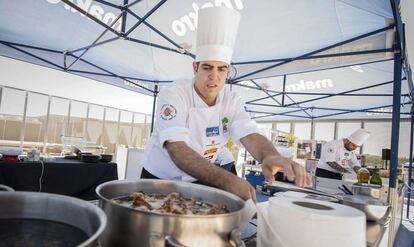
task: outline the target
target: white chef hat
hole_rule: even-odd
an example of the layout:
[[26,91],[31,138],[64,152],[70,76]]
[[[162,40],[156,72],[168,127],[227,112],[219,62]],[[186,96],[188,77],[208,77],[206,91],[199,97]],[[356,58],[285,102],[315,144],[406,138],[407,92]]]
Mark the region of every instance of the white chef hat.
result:
[[370,135],[370,132],[366,130],[361,128],[352,133],[347,139],[354,144],[360,146],[367,140]]
[[240,13],[233,9],[225,7],[206,7],[208,8],[203,8],[198,11],[197,37],[196,48],[196,61],[221,61],[230,64],[240,19]]

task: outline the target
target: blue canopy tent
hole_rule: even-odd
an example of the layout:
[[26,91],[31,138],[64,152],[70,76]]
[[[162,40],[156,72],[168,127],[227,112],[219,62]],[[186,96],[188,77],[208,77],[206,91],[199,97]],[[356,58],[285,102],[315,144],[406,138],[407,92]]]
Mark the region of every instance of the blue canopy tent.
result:
[[[349,0],[290,0],[267,1],[239,0],[203,0],[181,1],[151,0],[62,0],[14,1],[0,0],[0,55],[79,75],[145,94],[154,96],[153,112],[157,95],[164,85],[175,80],[192,77],[191,64],[194,58],[197,11],[203,7],[224,5],[238,10],[242,16],[232,64],[232,75],[227,84],[246,100],[246,110],[257,120],[303,119],[384,118],[383,113],[392,118],[391,169],[390,187],[395,189],[400,118],[410,118],[413,126],[413,79],[407,56],[404,25],[399,12],[400,0],[373,0],[369,1]],[[413,141],[411,132],[411,151]]]

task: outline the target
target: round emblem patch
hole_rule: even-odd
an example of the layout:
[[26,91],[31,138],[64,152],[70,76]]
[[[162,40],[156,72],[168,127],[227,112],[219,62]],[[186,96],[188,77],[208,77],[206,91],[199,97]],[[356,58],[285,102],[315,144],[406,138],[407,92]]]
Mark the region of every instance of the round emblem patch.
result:
[[161,107],[161,111],[160,114],[162,119],[166,120],[170,120],[176,116],[177,112],[175,107],[169,104],[165,104]]

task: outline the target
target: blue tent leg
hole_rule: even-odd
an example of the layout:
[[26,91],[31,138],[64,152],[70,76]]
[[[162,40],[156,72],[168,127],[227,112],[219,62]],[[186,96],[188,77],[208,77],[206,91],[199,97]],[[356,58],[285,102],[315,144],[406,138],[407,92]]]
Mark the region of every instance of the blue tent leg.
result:
[[414,123],[414,115],[412,115],[411,117],[411,121],[410,140],[410,148],[409,165],[408,184],[408,191],[407,206],[407,210],[406,217],[409,218],[409,213],[411,194],[411,187],[412,171],[413,153],[413,141]]
[[392,123],[391,148],[390,167],[390,171],[389,188],[396,188],[397,173],[398,159],[399,137],[400,127],[400,119],[401,87],[401,72],[402,68],[401,59],[401,52],[394,52],[394,72],[393,95],[393,102]]
[[397,218],[396,220],[399,204],[398,196],[397,179],[398,156],[399,146],[400,122],[401,96],[402,66],[401,55],[400,42],[396,34],[394,44],[396,47],[394,54],[394,65],[393,102],[392,122],[391,139],[390,171],[389,188],[389,202],[391,206],[391,218],[389,223],[390,229],[389,231],[388,246],[393,246],[396,234],[396,230]]
[[152,113],[151,122],[151,134],[153,131],[154,120],[155,116],[156,102],[158,91],[158,85],[156,84],[154,88],[154,92],[153,105]]

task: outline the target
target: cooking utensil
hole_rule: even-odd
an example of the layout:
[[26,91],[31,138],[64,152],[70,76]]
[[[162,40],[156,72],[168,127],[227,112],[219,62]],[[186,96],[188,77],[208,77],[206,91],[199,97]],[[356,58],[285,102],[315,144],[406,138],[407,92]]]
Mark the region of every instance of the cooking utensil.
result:
[[65,154],[64,159],[74,160],[78,160],[80,157],[76,155],[66,155]]
[[380,200],[371,197],[359,195],[354,195],[352,196],[346,195],[342,197],[341,203],[358,209],[362,211],[366,214],[368,221],[374,221],[378,222],[383,220],[388,217],[390,208],[388,204]]
[[353,193],[348,189],[346,185],[343,184],[342,187],[346,192],[346,194],[351,195],[353,195]]
[[[101,243],[103,247],[110,246],[161,246],[178,244],[184,246],[231,246],[231,242],[240,246],[240,239],[235,239],[236,234],[232,231],[239,227],[243,211],[245,207],[245,202],[238,197],[230,193],[211,187],[178,181],[171,181],[151,179],[141,179],[139,180],[124,180],[107,182],[98,186],[96,190],[100,200],[100,205],[108,217],[108,226],[101,238]],[[216,215],[170,215],[143,211],[131,208],[116,203],[110,199],[129,195],[137,191],[141,191],[152,194],[168,194],[174,192],[178,192],[185,198],[194,198],[201,201],[214,204],[225,204],[231,213]]]
[[338,186],[337,188],[343,192],[343,193],[347,195],[348,194],[349,196],[348,192],[344,189],[342,187]]
[[356,183],[352,185],[351,186],[351,187],[353,194],[358,195],[364,195],[372,197],[378,199],[381,197],[381,186],[379,185],[374,185],[366,184]]
[[102,154],[101,156],[101,160],[99,161],[104,162],[111,162],[113,158],[113,156],[108,154]]
[[2,192],[0,195],[0,232],[2,246],[75,246],[81,247],[98,246],[98,237],[103,231],[106,225],[106,217],[100,208],[85,201],[71,197],[53,194],[34,192]]
[[96,163],[100,161],[101,157],[102,156],[97,155],[87,154],[82,154],[81,157],[81,161],[89,163]]
[[264,184],[263,187],[265,189],[271,189],[273,193],[278,192],[294,191],[299,192],[310,194],[313,194],[331,197],[337,198],[333,195],[329,193],[322,192],[312,188],[304,188],[298,187],[293,184],[281,182],[276,182],[272,184]]

